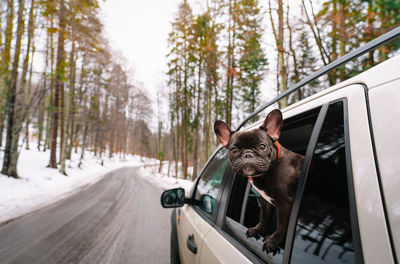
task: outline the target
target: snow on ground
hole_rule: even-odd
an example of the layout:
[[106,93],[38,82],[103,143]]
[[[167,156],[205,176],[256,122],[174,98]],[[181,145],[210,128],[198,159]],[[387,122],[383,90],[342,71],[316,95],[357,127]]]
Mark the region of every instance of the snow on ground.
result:
[[[23,149],[20,154],[18,165],[17,167],[20,179],[11,178],[0,174],[0,223],[19,217],[41,207],[45,206],[68,196],[79,190],[88,186],[98,181],[108,172],[114,169],[124,166],[133,166],[142,164],[139,157],[135,156],[127,156],[125,161],[121,161],[118,157],[112,159],[104,158],[104,166],[101,165],[99,160],[94,156],[92,152],[87,151],[81,169],[78,168],[79,154],[73,154],[72,158],[75,162],[67,162],[66,171],[68,176],[59,173],[57,169],[47,168],[50,152],[39,151],[35,148],[30,150]],[[2,165],[2,156],[0,161]]]
[[[21,151],[18,164],[18,172],[21,179],[16,179],[0,174],[0,223],[2,223],[19,217],[71,195],[78,191],[88,187],[99,180],[108,172],[114,169],[126,166],[143,166],[140,170],[140,176],[144,179],[164,190],[171,188],[183,187],[188,193],[193,183],[187,180],[173,178],[174,173],[173,166],[170,167],[170,177],[168,177],[168,162],[165,162],[161,173],[158,173],[159,160],[127,155],[123,161],[118,156],[111,159],[107,158],[103,158],[103,165],[101,165],[101,160],[90,151],[86,151],[85,157],[82,167],[78,168],[80,152],[72,155],[72,162],[67,161],[66,168],[67,176],[59,173],[57,169],[47,168],[50,154],[49,151],[44,152],[36,150],[36,147],[26,151],[24,147]],[[0,166],[2,163],[3,151],[0,152]]]
[[[143,178],[148,181],[152,184],[157,186],[163,190],[181,187],[185,189],[185,193],[188,194],[193,186],[193,182],[189,180],[180,179],[181,175],[179,172],[178,176],[178,180],[175,176],[174,167],[174,163],[171,163],[170,168],[168,162],[164,162],[162,167],[161,174],[159,171],[159,160],[147,160],[145,166],[141,168],[141,172],[139,175]],[[170,173],[168,173],[168,166],[170,170]]]

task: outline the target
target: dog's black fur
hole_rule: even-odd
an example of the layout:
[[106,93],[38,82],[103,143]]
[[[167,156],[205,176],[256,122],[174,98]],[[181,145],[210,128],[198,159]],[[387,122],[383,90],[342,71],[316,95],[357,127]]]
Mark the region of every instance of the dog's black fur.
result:
[[234,132],[225,122],[219,120],[214,123],[214,130],[222,145],[228,149],[229,153],[229,160],[235,172],[247,177],[251,177],[253,186],[259,191],[261,196],[260,221],[255,227],[249,228],[246,234],[249,237],[254,237],[265,236],[273,206],[277,207],[277,228],[275,232],[269,236],[264,238],[263,251],[275,253],[279,252],[279,245],[284,239],[286,235],[290,212],[296,189],[298,179],[304,159],[304,157],[289,150],[283,147],[280,148],[280,153],[278,159],[278,148],[276,143],[279,138],[282,125],[282,113],[278,110],[273,110],[268,115],[262,125],[258,128],[247,131]]

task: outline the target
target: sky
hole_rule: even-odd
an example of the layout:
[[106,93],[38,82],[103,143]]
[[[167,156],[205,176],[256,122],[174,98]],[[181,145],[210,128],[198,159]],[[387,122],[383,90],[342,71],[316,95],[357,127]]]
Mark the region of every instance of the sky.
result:
[[[153,110],[156,110],[156,95],[158,86],[165,87],[165,92],[167,89],[166,84],[167,60],[166,56],[169,52],[167,42],[169,32],[171,32],[171,23],[177,14],[178,6],[183,0],[154,0],[150,1],[136,0],[107,0],[101,4],[101,11],[100,16],[103,22],[105,30],[105,36],[109,41],[113,50],[121,54],[126,60],[130,69],[134,69],[134,79],[139,82],[142,88],[147,91],[154,104]],[[267,102],[275,96],[275,79],[270,77],[274,74],[266,74],[266,78],[261,85],[261,91],[262,103]],[[189,2],[195,14],[203,12],[203,5],[205,0],[191,0]],[[274,57],[275,53],[271,45],[265,45],[270,69],[274,68],[275,61]],[[244,117],[234,115],[238,120]],[[265,44],[271,40],[264,39]],[[164,102],[164,108],[166,108],[168,103]],[[166,100],[167,91],[163,99]],[[269,34],[264,34],[265,39]],[[164,113],[169,113],[165,109]],[[268,21],[266,16],[265,23]]]
[[135,79],[142,83],[144,89],[148,91],[150,96],[155,97],[157,88],[162,82],[165,72],[167,71],[166,58],[168,51],[167,41],[168,35],[171,30],[171,23],[177,10],[178,4],[181,0],[163,0],[159,1],[127,0],[107,0],[102,6],[101,17],[104,24],[106,37],[110,42],[112,48],[123,55],[126,59],[130,68],[134,69]]

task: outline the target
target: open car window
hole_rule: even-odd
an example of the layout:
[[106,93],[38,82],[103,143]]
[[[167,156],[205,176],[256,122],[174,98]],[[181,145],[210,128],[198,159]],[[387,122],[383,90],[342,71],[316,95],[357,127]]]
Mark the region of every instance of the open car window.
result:
[[[246,177],[236,175],[231,194],[224,225],[224,229],[248,249],[256,255],[263,261],[267,263],[282,263],[284,251],[282,248],[280,253],[275,255],[267,254],[262,251],[263,239],[247,238],[246,233],[247,229],[254,226],[259,222],[260,212],[260,195],[254,188]],[[314,125],[319,113],[320,108],[317,108],[291,118],[284,120],[281,135],[279,141],[281,145],[301,155],[305,155],[310,137],[312,133]],[[269,224],[267,234],[272,234],[276,229],[276,211],[275,208],[269,220]]]
[[[351,170],[349,159],[350,153],[348,139],[345,132],[346,128],[345,101],[338,101],[325,106],[326,111],[312,110],[285,120],[283,125],[280,142],[285,147],[306,157],[311,162],[305,162],[303,170],[308,173],[300,176],[299,184],[303,185],[297,189],[296,198],[299,205],[291,217],[295,220],[295,227],[293,232],[287,236],[291,243],[282,242],[280,253],[273,255],[262,251],[263,239],[246,238],[247,228],[253,227],[258,223],[260,215],[260,196],[247,179],[239,175],[235,176],[223,229],[261,260],[267,263],[281,263],[288,260],[290,252],[291,255],[290,263],[355,263],[357,256],[362,259],[360,242],[357,238],[359,234],[357,219],[355,209]],[[272,234],[276,229],[276,209],[270,216],[268,229],[265,235]],[[321,121],[316,126],[317,119]],[[354,212],[349,209],[353,208]]]
[[228,162],[227,151],[225,148],[221,148],[213,157],[210,161],[207,166],[203,171],[201,175],[197,184],[195,193],[194,198],[197,202],[195,206],[201,210],[206,216],[210,218],[213,213],[216,200],[221,188],[222,181],[225,174],[228,166]]
[[291,263],[356,263],[355,247],[358,242],[354,235],[358,233],[358,226],[355,211],[351,220],[350,202],[352,181],[350,164],[346,159],[346,139],[345,135],[344,106],[343,100],[330,105],[314,151],[298,213],[296,229],[294,237]]

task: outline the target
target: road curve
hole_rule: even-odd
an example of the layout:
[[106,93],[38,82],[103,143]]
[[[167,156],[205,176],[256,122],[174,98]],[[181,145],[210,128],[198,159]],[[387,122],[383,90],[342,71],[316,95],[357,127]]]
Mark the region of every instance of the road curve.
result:
[[77,194],[4,225],[0,226],[0,263],[53,263],[57,264],[68,263],[169,263],[170,237],[170,210],[163,209],[160,204],[160,195],[162,190],[152,185],[138,176],[139,170],[133,167],[127,167],[110,172],[102,180]]

